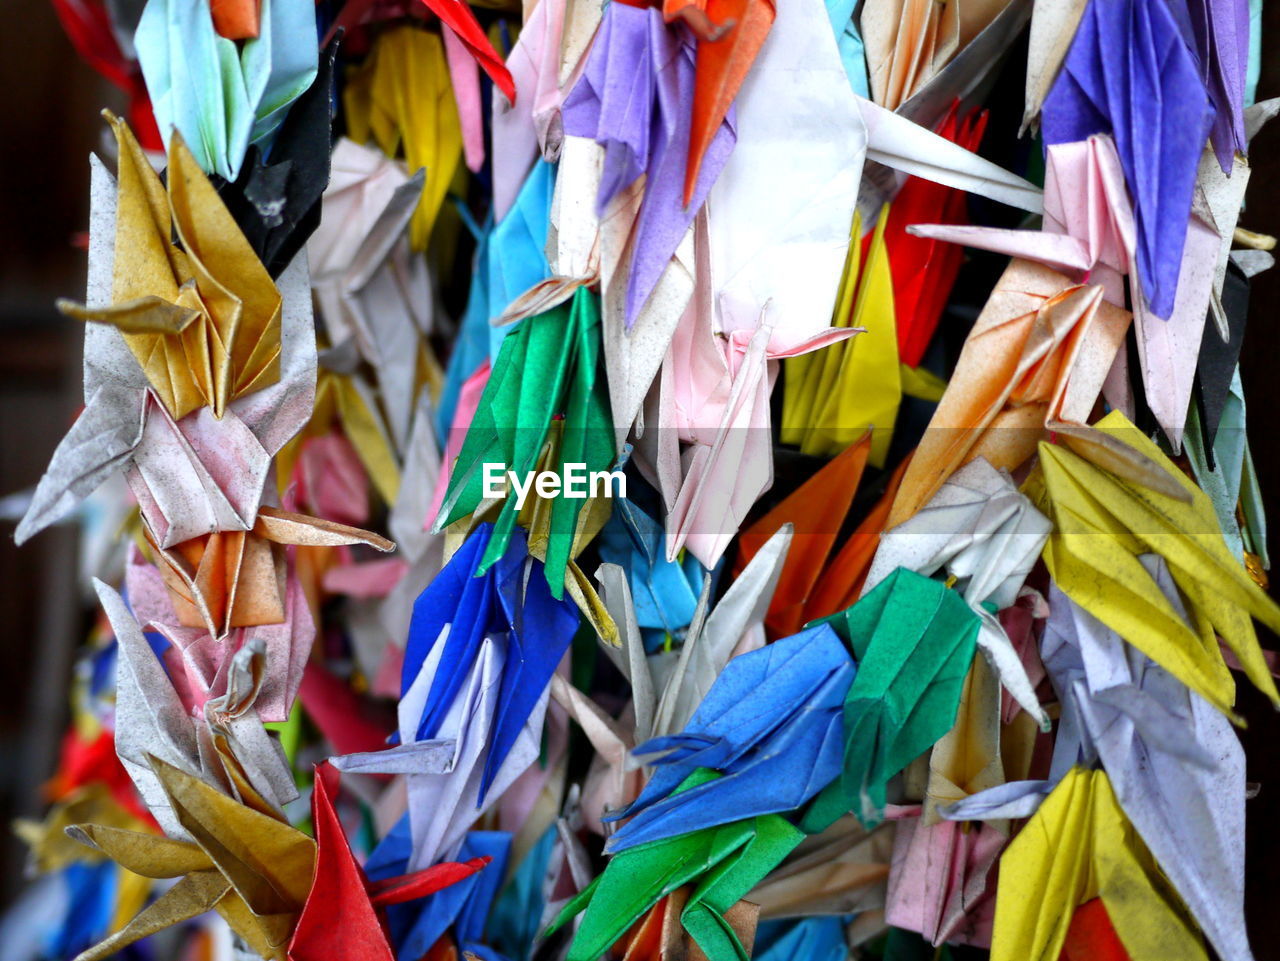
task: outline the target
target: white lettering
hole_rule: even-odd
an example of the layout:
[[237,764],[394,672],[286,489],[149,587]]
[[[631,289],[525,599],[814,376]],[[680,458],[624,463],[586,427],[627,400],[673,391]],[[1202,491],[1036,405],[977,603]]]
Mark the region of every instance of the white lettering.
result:
[[626,498],[626,476],[624,471],[594,471],[590,473],[590,497],[600,496],[598,486],[603,486],[603,496],[610,497]]
[[536,478],[535,487],[538,496],[542,498],[554,498],[560,493],[560,477],[557,473],[550,471],[539,472]]
[[504,464],[498,463],[484,463],[483,468],[483,496],[487,499],[495,499],[503,496],[506,492],[503,480]]
[[525,483],[521,485],[520,480],[514,471],[507,470],[507,474],[516,493],[516,502],[515,504],[517,512],[522,509],[531,486],[533,482],[534,472],[529,472],[524,479]]
[[586,483],[587,479],[585,464],[579,463],[566,463],[564,467],[563,492],[562,496],[572,499],[585,499],[587,495]]
[[487,499],[497,499],[515,493],[515,510],[522,510],[530,493],[535,492],[539,498],[554,498],[558,496],[574,499],[603,496],[625,498],[627,489],[626,476],[623,471],[586,471],[586,464],[569,462],[563,465],[563,474],[552,471],[528,471],[521,477],[501,463],[483,463],[483,496]]

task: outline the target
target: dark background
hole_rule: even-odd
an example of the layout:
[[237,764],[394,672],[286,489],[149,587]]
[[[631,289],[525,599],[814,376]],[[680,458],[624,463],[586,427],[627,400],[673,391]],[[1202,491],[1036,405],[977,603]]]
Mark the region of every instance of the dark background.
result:
[[[7,0],[6,28],[0,32],[0,87],[4,100],[0,121],[0,496],[34,484],[80,405],[80,331],[53,310],[55,297],[82,297],[86,262],[81,235],[87,223],[88,153],[100,143],[104,127],[97,114],[104,105],[120,111],[125,106],[116,91],[77,59],[45,0]],[[66,715],[66,693],[73,654],[91,623],[92,612],[76,588],[75,534],[68,527],[46,531],[19,550],[12,542],[13,523],[0,522],[0,905],[20,888],[23,850],[4,826],[14,817],[41,813],[40,785],[52,772]],[[1248,780],[1261,784],[1260,794],[1248,803],[1247,915],[1254,952],[1260,961],[1280,960],[1280,914],[1274,901],[1280,890],[1280,716],[1247,684],[1240,685],[1241,710],[1250,723],[1242,735],[1248,758]],[[1240,365],[1248,398],[1253,452],[1273,531],[1280,526],[1280,442],[1273,421],[1280,409],[1280,267],[1254,278],[1249,323]],[[1267,234],[1280,234],[1280,119],[1262,130],[1251,146],[1252,176],[1241,226]],[[1280,14],[1280,2],[1272,0],[1264,12],[1262,76],[1257,99],[1280,96],[1280,52]],[[1280,643],[1264,634],[1263,645],[1275,649]],[[1272,535],[1272,553],[1280,556],[1280,543]]]

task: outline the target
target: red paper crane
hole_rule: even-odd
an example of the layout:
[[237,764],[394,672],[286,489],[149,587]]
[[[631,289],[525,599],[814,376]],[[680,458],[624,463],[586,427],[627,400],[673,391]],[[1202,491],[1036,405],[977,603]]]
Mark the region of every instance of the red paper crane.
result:
[[292,961],[396,961],[379,908],[428,896],[467,878],[485,867],[491,859],[483,856],[464,863],[447,862],[405,875],[370,883],[353,855],[331,801],[330,792],[337,787],[338,772],[327,762],[317,767],[312,797],[312,810],[317,852],[312,886],[290,942],[289,957]]
[[[422,0],[423,4],[449,29],[460,39],[480,66],[511,103],[515,103],[517,94],[513,79],[503,60],[490,43],[469,5],[463,0]],[[330,28],[322,45],[326,44],[339,29],[349,30],[361,22],[364,16],[373,5],[374,0],[348,0]]]
[[724,120],[768,34],[777,15],[774,0],[663,0],[664,18],[668,23],[679,17],[691,25],[698,37],[691,133],[684,188],[684,204],[689,205],[695,190],[704,154]]

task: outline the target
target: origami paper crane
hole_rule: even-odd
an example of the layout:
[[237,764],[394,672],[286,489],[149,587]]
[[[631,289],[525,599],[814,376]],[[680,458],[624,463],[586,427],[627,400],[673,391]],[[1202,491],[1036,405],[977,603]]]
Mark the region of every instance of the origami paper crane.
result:
[[[602,215],[612,199],[644,173],[646,179],[637,219],[626,301],[627,328],[632,326],[721,171],[735,142],[727,103],[702,105],[695,80],[706,68],[695,68],[694,53],[680,34],[665,27],[660,10],[623,4],[608,6],[581,78],[563,102],[563,122],[566,135],[589,137],[607,148],[596,211]],[[699,44],[698,60],[715,54],[703,54]],[[690,140],[696,127],[698,140]]]
[[[762,313],[754,330],[718,331],[712,315],[709,237],[700,229],[695,231],[697,289],[684,318],[677,327],[649,402],[654,409],[654,448],[646,453],[667,509],[667,555],[673,560],[684,546],[708,569],[714,568],[754,502],[772,483],[768,398],[777,373],[777,360],[821,347],[855,333],[852,329],[828,328],[793,348],[774,349],[776,326],[770,312]],[[681,442],[693,445],[682,453]]]
[[[299,686],[315,635],[315,623],[301,579],[296,573],[296,561],[272,573],[271,591],[278,591],[281,605],[278,622],[230,629],[223,637],[211,633],[203,622],[187,627],[175,611],[175,596],[159,570],[135,552],[126,563],[125,581],[132,608],[142,626],[156,632],[173,646],[164,653],[166,667],[185,704],[193,709],[223,691],[231,657],[252,638],[265,646],[265,669],[262,689],[258,696],[258,708],[267,721],[285,721]],[[274,578],[281,575],[284,586]]]
[[235,182],[251,143],[267,147],[292,103],[311,86],[317,75],[318,45],[309,39],[316,35],[315,9],[309,0],[262,0],[259,32],[239,45],[216,32],[210,5],[194,0],[164,0],[146,3],[133,40],[159,128],[168,147],[176,131],[193,149],[193,160],[204,171]]
[[984,458],[977,458],[957,471],[919,512],[884,534],[862,589],[869,591],[900,567],[928,576],[944,568],[960,582],[955,585],[982,622],[977,642],[1003,684],[1023,708],[1046,730],[1049,724],[1019,657],[1000,623],[983,605],[990,602],[998,611],[1013,605],[1027,575],[1035,564],[1050,533],[1051,523],[1019,492],[1007,475],[993,468]]
[[[586,472],[607,470],[613,461],[613,433],[598,371],[598,302],[584,287],[575,294],[571,302],[524,321],[506,338],[455,466],[434,529],[438,531],[475,510],[482,500],[484,464],[502,463],[519,478],[526,478],[537,466],[554,416],[564,414],[563,437],[553,469],[563,477],[565,464],[585,465]],[[550,508],[550,530],[544,574],[555,598],[564,596],[564,571],[572,553],[572,542],[582,505],[579,499],[556,497]],[[508,496],[502,507],[480,569],[485,571],[505,551],[516,522],[515,498]]]
[[[855,206],[866,134],[856,98],[849,87],[821,0],[777,5],[776,19],[735,100],[737,142],[708,199],[711,265],[716,329],[729,336],[756,331],[766,305],[775,322],[768,349],[773,356],[792,350],[826,328],[832,314]],[[794,175],[780,180],[767,173],[776,163],[783,150]],[[770,196],[768,206],[747,200]],[[786,112],[776,110],[779,101],[792,104]],[[810,131],[804,138],[796,138],[797,129]]]
[[[1087,5],[1058,78],[1042,106],[1042,129],[1046,145],[1082,141],[1094,134],[1109,133],[1113,138],[1133,201],[1136,229],[1136,261],[1142,292],[1156,317],[1170,318],[1173,311],[1198,165],[1215,114],[1192,52],[1186,46],[1172,11],[1165,5],[1144,0],[1126,0],[1122,2]],[[1151,103],[1153,110],[1132,110],[1134,103]]]
[[[840,774],[842,755],[841,707],[855,672],[847,651],[833,630],[825,624],[732,659],[716,680],[681,733],[651,739],[632,750],[637,757],[654,757],[655,772],[636,801],[607,819],[628,819],[609,839],[605,851],[615,854],[641,844],[751,816],[784,812],[800,807]],[[724,776],[679,793],[672,793],[697,767],[717,770]]]
[[[446,46],[461,45],[470,54],[503,94],[512,102],[516,97],[515,87],[510,72],[486,36],[469,5],[462,0],[422,0],[428,10],[440,19],[443,28],[441,33],[452,37],[445,41]],[[330,26],[323,42],[328,43],[339,30],[350,29],[359,23],[374,5],[374,0],[347,0]]]
[[[317,771],[312,796],[312,819],[316,836],[316,856],[313,880],[289,944],[288,957],[297,961],[324,961],[335,957],[390,961],[395,957],[378,909],[396,906],[463,885],[492,862],[489,856],[472,857],[463,862],[445,862],[414,873],[370,880],[354,858],[332,802],[324,766]],[[487,874],[502,875],[500,866]]]
[[1214,151],[1223,173],[1230,175],[1236,153],[1247,154],[1248,144],[1244,119],[1250,30],[1248,5],[1239,3],[1216,3],[1209,0],[1195,0],[1187,4],[1196,54],[1205,88],[1215,109],[1210,134]]
[[1069,771],[1002,855],[991,955],[997,961],[1059,955],[1077,906],[1100,896],[1130,957],[1201,958],[1207,957],[1191,919],[1122,811],[1106,773],[1077,767]]
[[[524,568],[537,564],[525,558],[523,538],[518,537],[491,574],[472,575],[492,536],[492,529],[484,525],[473,534],[444,569],[450,574],[435,579],[415,605],[415,623],[411,626],[402,679],[402,694],[408,692],[422,664],[429,658],[446,624],[454,626],[443,641],[442,661],[448,666],[434,678],[417,734],[417,740],[432,736],[463,681],[455,665],[475,656],[475,648],[486,635],[505,629],[513,646],[520,649],[519,661],[503,676],[503,713],[510,712],[513,719],[544,689],[576,629],[578,617],[571,606],[548,595],[540,585],[518,583]],[[515,739],[515,730],[496,730],[484,776],[489,783]]]
[[[500,223],[505,218],[518,185],[523,181],[536,156],[554,163],[560,156],[564,134],[560,111],[564,100],[586,66],[588,49],[601,20],[604,5],[557,0],[547,5],[538,4],[527,17],[507,60],[518,96],[514,103],[505,97],[493,97],[492,122],[493,152],[493,214]],[[478,156],[483,157],[483,137],[477,84],[474,113],[475,130],[468,130],[467,113],[463,112],[464,139],[469,135],[476,137]],[[458,73],[450,56],[455,92],[459,91]]]
[[803,840],[784,861],[746,895],[749,900],[760,905],[762,919],[858,914],[879,911],[885,904],[885,883],[888,876],[896,822],[885,822],[868,832],[853,815],[840,818],[824,830]]
[[678,641],[683,639],[696,611],[698,598],[705,572],[697,560],[690,555],[676,561],[667,561],[663,540],[665,533],[661,525],[630,500],[623,498],[613,500],[614,511],[600,534],[598,548],[602,562],[619,566],[626,572],[634,605],[637,624],[643,634],[645,650],[656,650],[668,636]]
[[850,235],[849,252],[832,326],[855,328],[861,336],[832,344],[821,352],[789,359],[781,438],[784,443],[798,443],[804,454],[828,456],[839,452],[869,431],[873,437],[869,459],[873,466],[883,467],[891,439],[901,394],[893,287],[884,235],[890,209],[886,205],[869,240],[866,265],[859,266],[861,219],[856,213]]
[[997,677],[982,658],[975,658],[964,686],[955,724],[930,752],[928,780],[921,817],[900,820],[895,838],[893,864],[887,897],[886,920],[892,925],[918,931],[931,943],[958,942],[989,947],[994,905],[991,871],[1008,838],[1007,822],[968,824],[939,820],[939,808],[1004,783],[1005,775],[1001,747],[1001,692]]
[[[884,230],[884,244],[892,276],[894,312],[899,360],[911,368],[919,366],[930,343],[964,257],[960,251],[940,245],[927,237],[918,239],[908,226],[929,220],[962,225],[967,219],[965,198],[960,190],[920,177],[909,177],[894,197]],[[952,104],[936,132],[939,136],[969,151],[975,151],[982,139],[987,125],[987,111],[970,111],[961,119],[958,100]]]
[[[976,246],[1040,262],[1075,279],[1101,286],[1109,304],[1133,307],[1145,395],[1154,414],[1173,444],[1180,444],[1207,310],[1221,311],[1215,293],[1221,290],[1232,229],[1238,215],[1248,177],[1248,165],[1239,163],[1229,179],[1221,175],[1208,152],[1202,155],[1198,187],[1185,233],[1177,296],[1167,322],[1154,315],[1145,296],[1128,297],[1123,276],[1128,273],[1131,286],[1141,287],[1143,281],[1136,270],[1137,230],[1119,156],[1112,137],[1099,133],[1079,142],[1050,144],[1046,149],[1045,231],[1004,230],[981,227],[918,225],[909,228],[913,234]],[[1126,385],[1110,384],[1109,395],[1116,405],[1132,407]],[[1218,251],[1216,281],[1211,271],[1216,247]]]
[[99,581],[94,584],[119,643],[116,706],[116,751],[154,818],[171,837],[185,837],[185,831],[149,761],[154,756],[262,811],[280,813],[284,804],[298,797],[293,779],[280,747],[264,730],[256,704],[263,688],[266,645],[258,639],[251,640],[229,657],[216,694],[190,706],[184,702],[120,595]]
[[[100,308],[62,307],[75,318],[117,326],[152,386],[175,421],[206,405],[220,419],[235,398],[278,382],[280,375],[281,295],[179,136],[171,140],[168,195],[124,122],[108,114],[121,153],[112,306]],[[181,253],[170,238],[175,235],[182,244]]]
[[[1205,448],[1197,409],[1189,410],[1186,450],[1196,481],[1210,499],[1229,550],[1236,556],[1252,554],[1263,569],[1269,566],[1266,547],[1266,523],[1245,426],[1245,410],[1243,390],[1237,367],[1233,374],[1231,385],[1211,452]],[[1238,507],[1243,520],[1236,519]]]
[[[1122,808],[1220,956],[1241,961],[1251,958],[1243,917],[1244,753],[1228,719],[1054,587],[1049,596],[1051,614],[1043,645],[1045,663],[1066,709],[1060,738],[1076,742],[1081,760],[1100,758]],[[1174,609],[1186,620],[1186,613],[1166,563],[1147,554],[1140,559]],[[1189,844],[1187,831],[1196,835]]]
[[[1160,466],[1184,491],[1188,500],[1176,499],[1110,474],[1058,445],[1040,444],[1039,468],[1024,486],[1024,491],[1055,524],[1043,556],[1050,573],[1063,593],[1229,717],[1235,698],[1235,686],[1213,633],[1220,636],[1242,665],[1247,677],[1274,702],[1280,703],[1280,697],[1257,644],[1251,615],[1274,629],[1280,625],[1280,610],[1250,578],[1240,561],[1228,552],[1208,498],[1117,410],[1100,420],[1098,429],[1131,446]],[[1176,612],[1137,557],[1151,552],[1164,558],[1192,616],[1190,625]]]
[[176,883],[117,932],[79,956],[78,961],[97,961],[148,935],[211,910],[217,911],[248,946],[262,957],[282,961],[296,920],[310,889],[317,846],[312,839],[277,818],[236,801],[189,774],[155,757],[149,762],[174,814],[192,841],[88,824],[68,828],[73,838],[97,850],[130,871],[145,877],[178,879]]
[[776,15],[775,3],[770,0],[666,0],[663,5],[663,17],[668,23],[690,9],[697,9],[715,24],[721,25],[716,39],[700,37],[697,46],[695,80],[692,102],[692,127],[684,183],[683,202],[686,207],[692,206],[702,164],[768,35]]
[[[662,898],[631,927],[624,940],[615,944],[614,953],[622,952],[623,961],[660,961],[664,958],[689,956],[703,961],[707,956],[681,924],[681,918],[692,891],[691,886],[683,885]],[[740,899],[723,913],[723,924],[732,934],[746,956],[752,955],[759,912],[758,906]]]
[[[486,264],[488,321],[500,317],[525,293],[551,276],[546,252],[556,170],[554,165],[538,160],[521,182],[511,208],[492,230],[485,248]],[[487,330],[490,353],[496,355],[498,345],[511,328],[505,325]]]
[[939,8],[914,0],[872,0],[863,6],[860,23],[870,75],[871,91],[876,102],[891,110],[908,100],[997,16],[1008,4],[999,0],[965,3]]
[[287,618],[288,596],[286,552],[282,544],[319,548],[363,544],[385,553],[396,546],[381,536],[330,521],[262,506],[251,532],[218,532],[184,541],[167,550],[160,547],[144,518],[143,536],[151,548],[180,626],[191,628],[203,627],[214,640],[223,640],[232,629],[283,623]]
[[[60,445],[16,535],[20,542],[60,517],[110,475],[124,468],[151,534],[162,549],[211,532],[252,529],[272,458],[310,415],[315,379],[315,346],[304,262],[299,259],[281,276],[279,294],[194,166],[188,187],[173,186],[183,197],[202,198],[196,222],[217,228],[211,236],[188,234],[193,249],[210,260],[222,277],[230,266],[243,265],[245,279],[262,278],[256,291],[276,304],[255,316],[279,334],[244,346],[237,367],[233,355],[215,352],[225,373],[240,370],[243,395],[235,399],[230,375],[219,390],[228,403],[220,420],[208,406],[176,422],[152,391],[152,385],[119,330],[108,324],[92,323],[86,327],[86,409]],[[150,210],[161,211],[166,202],[156,179],[126,128],[120,127],[132,183],[117,219],[115,190],[103,166],[94,160],[94,197],[88,313],[111,315],[112,238],[117,222],[137,224],[144,237],[154,231]],[[146,354],[168,396],[174,395],[162,354]],[[185,336],[205,330],[205,315],[192,310]],[[170,269],[164,252],[151,262],[161,282]],[[231,310],[225,287],[213,302]],[[191,371],[183,352],[174,352],[183,372]],[[149,248],[128,244],[131,258]],[[267,371],[276,371],[269,386],[261,387]],[[183,263],[200,263],[173,249]],[[169,334],[141,334],[163,341]],[[194,208],[184,200],[179,203],[184,212]],[[258,376],[244,379],[256,367]]]
[[1061,435],[1065,443],[1114,470],[1176,495],[1154,463],[1085,425],[1128,327],[1127,313],[1103,301],[1101,288],[1085,285],[1072,286],[1061,274],[1015,259],[1006,270],[970,334],[949,386],[907,470],[890,518],[892,527],[911,516],[932,496],[955,468],[979,454],[997,467],[1013,469],[1031,457],[1041,425]]
[[338,347],[352,339],[361,357],[376,369],[394,450],[406,451],[418,380],[422,338],[432,327],[430,281],[425,262],[411,254],[405,232],[418,205],[424,176],[406,177],[398,165],[373,148],[363,147],[344,137],[333,150],[333,177],[324,193],[322,225],[308,245],[313,288],[331,345]]
[[405,656],[399,710],[400,747],[334,759],[339,770],[408,774],[412,831],[413,851],[410,867],[428,866],[460,843],[468,827],[538,756],[549,682],[579,623],[572,602],[553,599],[527,552],[523,533],[517,532],[501,560],[477,577],[476,570],[493,534],[491,525],[480,525],[417,601]]
[[986,824],[969,825],[948,821],[927,825],[915,818],[906,818],[897,827],[885,920],[894,927],[920,932],[925,940],[935,945],[949,943],[988,947],[990,943],[997,887],[993,882],[993,869],[1008,839],[1001,832]]
[[420,202],[411,222],[410,235],[413,249],[424,250],[462,152],[462,136],[456,106],[450,89],[444,47],[440,37],[407,23],[379,32],[369,56],[348,78],[343,94],[348,133],[357,144],[373,140],[386,155],[395,156],[400,149],[411,172],[425,167],[427,173]]
[[1014,469],[1032,455],[1041,425],[1086,424],[1115,355],[1123,343],[1130,319],[1126,312],[1103,301],[1100,287],[1072,285],[1068,278],[1032,263],[1014,260],[1005,271],[969,335],[957,367],[905,475],[889,523],[893,527],[917,513],[957,468],[980,454],[998,468]]
[[613,564],[602,564],[597,572],[603,601],[618,628],[619,646],[602,648],[632,687],[630,716],[617,721],[585,695],[563,681],[552,678],[552,695],[584,729],[598,755],[585,781],[580,803],[587,825],[603,834],[602,816],[633,801],[643,785],[640,772],[629,764],[628,753],[636,744],[678,732],[691,718],[735,652],[764,647],[763,618],[773,593],[792,534],[789,526],[778,531],[728,589],[713,610],[710,606],[710,578],[706,579],[679,655],[667,655],[648,661],[625,570]]
[[[634,847],[615,856],[590,886],[571,900],[545,933],[550,934],[577,915],[585,912],[569,949],[569,961],[595,959],[624,934],[629,926],[662,898],[686,883],[696,885],[680,915],[681,924],[711,961],[725,961],[743,957],[742,947],[723,915],[761,879],[802,839],[803,834],[776,815],[765,815]],[[688,790],[718,776],[712,771],[700,769],[686,779],[681,788]]]
[[[316,841],[277,818],[240,803],[168,763],[154,757],[149,761],[175,813],[193,842],[94,824],[80,824],[67,829],[71,837],[111,858],[129,871],[151,878],[178,878],[177,882],[115,934],[79,956],[78,961],[106,958],[142,937],[215,909],[256,954],[271,959],[328,957],[327,949],[316,942],[316,911],[325,909],[330,923],[336,900],[343,908],[343,925],[360,934],[369,957],[390,957],[376,951],[377,939],[385,938],[373,907],[425,896],[484,867],[483,859],[464,864],[442,864],[423,872],[367,886],[353,860],[320,778],[312,802],[318,837]],[[332,923],[325,924],[323,944],[331,944],[335,934]]]
[[321,199],[329,180],[334,70],[337,42],[333,41],[322,51],[315,79],[289,110],[271,145],[269,161],[264,160],[262,148],[251,146],[237,181],[219,184],[219,195],[270,275],[275,279],[289,265],[321,223]]
[[827,464],[769,512],[741,533],[734,570],[737,574],[784,524],[791,524],[795,531],[765,622],[775,636],[788,636],[797,632],[802,624],[809,620],[807,603],[813,594],[860,482],[872,441],[867,434]]
[[[499,831],[472,831],[467,834],[460,849],[458,862],[446,862],[427,871],[466,865],[487,866],[487,870],[470,872],[423,904],[391,905],[386,913],[396,958],[423,958],[449,928],[463,951],[486,956],[492,950],[480,943],[486,918],[505,874],[511,846],[511,834]],[[407,819],[402,817],[370,855],[365,868],[375,886],[396,882],[405,871],[411,852],[411,842]]]
[[820,831],[850,809],[867,827],[879,823],[883,816],[886,782],[952,728],[965,678],[973,657],[980,622],[960,596],[940,583],[900,568],[846,612],[825,619],[851,646],[859,669],[845,701],[845,756],[842,777],[821,793],[801,822],[808,832]]
[[849,953],[844,934],[844,927],[838,918],[813,918],[800,921],[788,928],[786,932],[771,942],[757,943],[754,957],[760,961],[782,961],[786,959],[803,957],[815,961],[840,961]]

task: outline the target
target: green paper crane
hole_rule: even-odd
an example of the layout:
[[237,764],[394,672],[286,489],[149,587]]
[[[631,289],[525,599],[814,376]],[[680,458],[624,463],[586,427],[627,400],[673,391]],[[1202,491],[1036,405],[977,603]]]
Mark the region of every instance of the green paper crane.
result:
[[[452,472],[436,526],[437,531],[474,512],[484,500],[484,465],[499,463],[522,479],[538,468],[553,419],[562,415],[564,426],[556,465],[563,489],[566,464],[584,465],[587,472],[608,470],[614,461],[614,440],[606,382],[599,371],[601,327],[598,295],[580,287],[570,301],[527,319],[506,336]],[[585,499],[560,496],[552,501],[545,574],[553,597],[561,598],[576,525]],[[481,575],[504,554],[517,516],[514,496],[505,498],[490,540],[476,571]]]
[[965,678],[973,660],[980,620],[960,596],[940,582],[900,567],[851,608],[814,623],[828,623],[852,646],[858,669],[844,704],[845,749],[843,774],[816,798],[800,825],[808,833],[818,833],[850,809],[867,828],[883,820],[887,782],[950,730],[954,725]]
[[[585,909],[585,914],[568,952],[567,961],[595,961],[657,902],[685,884],[696,884],[681,914],[681,924],[711,961],[748,961],[748,954],[723,916],[793,850],[805,835],[777,814],[769,814],[635,846],[613,857],[601,875],[569,902],[543,935],[549,935]],[[722,776],[711,769],[701,768],[689,775],[676,793]]]

